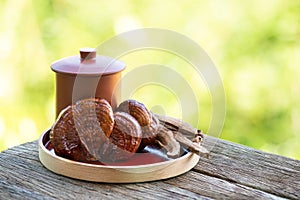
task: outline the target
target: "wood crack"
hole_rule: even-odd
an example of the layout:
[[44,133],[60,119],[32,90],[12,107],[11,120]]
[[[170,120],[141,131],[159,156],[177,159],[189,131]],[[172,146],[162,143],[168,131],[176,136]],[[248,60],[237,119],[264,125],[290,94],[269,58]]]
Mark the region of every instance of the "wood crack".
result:
[[219,175],[212,173],[211,173],[207,171],[196,169],[194,168],[190,171],[192,171],[203,174],[209,176],[224,180],[230,183],[237,184],[238,182],[233,179],[227,178],[229,177]]

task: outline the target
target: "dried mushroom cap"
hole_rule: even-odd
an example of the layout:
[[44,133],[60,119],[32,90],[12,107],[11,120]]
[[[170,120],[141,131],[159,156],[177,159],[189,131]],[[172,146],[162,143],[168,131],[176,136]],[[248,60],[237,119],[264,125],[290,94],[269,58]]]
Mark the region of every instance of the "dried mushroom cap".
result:
[[69,106],[64,110],[62,112],[58,119],[52,128],[50,134],[50,139],[56,154],[60,156],[79,161],[95,161],[101,159],[99,152],[103,151],[104,144],[108,143],[108,137],[110,136],[113,129],[114,123],[112,108],[106,100],[102,99],[86,99],[78,101],[74,106]]
[[108,139],[112,132],[114,125],[113,111],[109,103],[104,99],[86,99],[77,102],[73,107],[73,113],[75,124],[76,129],[79,137],[82,144],[88,151],[92,156],[96,158],[96,160],[100,160],[101,158],[100,154],[103,150],[104,144],[109,142]]
[[61,112],[60,116],[52,128],[50,132],[50,140],[56,154],[62,157],[70,159],[80,161],[93,160],[97,159],[90,155],[85,147],[81,145],[81,142],[76,129],[73,116],[72,108],[73,107],[69,106]]
[[141,128],[137,121],[137,120],[127,113],[121,112],[116,112],[114,115],[115,124],[111,135],[109,139],[111,143],[108,145],[104,153],[104,160],[115,161],[121,160],[125,160],[129,158],[134,155],[134,154],[137,150],[138,149],[141,142],[141,137],[142,133]]
[[151,114],[149,110],[145,107],[145,105],[135,100],[126,100],[121,103],[116,110],[116,112],[124,112],[129,114],[135,118],[138,122],[141,127],[145,127],[146,126],[150,127],[151,121]]
[[127,100],[123,102],[122,102],[116,110],[117,111],[125,112],[128,113],[135,118],[138,122],[142,129],[142,140],[141,144],[139,148],[141,150],[146,146],[154,143],[157,135],[159,125],[159,121],[156,116],[149,111],[145,106],[145,105],[135,100]]
[[103,132],[107,137],[109,137],[112,131],[114,124],[114,120],[112,108],[110,104],[104,99],[100,99],[97,98],[93,99],[86,99],[78,101],[76,103],[73,107],[73,111],[75,119],[77,120],[79,127],[88,126],[83,124],[84,123],[91,123],[95,122],[98,126],[94,127],[99,129],[98,130]]

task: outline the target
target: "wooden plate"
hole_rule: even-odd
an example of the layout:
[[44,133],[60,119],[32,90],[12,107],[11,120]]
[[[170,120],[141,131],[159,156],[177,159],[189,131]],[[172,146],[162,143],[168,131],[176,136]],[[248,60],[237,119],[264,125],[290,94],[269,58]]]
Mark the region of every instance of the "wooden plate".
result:
[[63,158],[59,156],[55,155],[50,143],[49,134],[50,130],[43,133],[39,140],[39,159],[44,166],[53,172],[72,178],[96,182],[119,183],[127,183],[151,181],[164,179],[180,175],[192,169],[199,161],[199,156],[191,152],[187,152],[180,157],[175,159],[168,159],[156,153],[151,152],[147,153],[139,153],[131,159],[129,161],[111,164],[107,163],[105,164],[99,164],[78,162]]

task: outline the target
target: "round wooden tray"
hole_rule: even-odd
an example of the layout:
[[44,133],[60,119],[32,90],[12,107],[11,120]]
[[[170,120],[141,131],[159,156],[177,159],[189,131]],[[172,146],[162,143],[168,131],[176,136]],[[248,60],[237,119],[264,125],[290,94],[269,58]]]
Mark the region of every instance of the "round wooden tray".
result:
[[191,152],[187,152],[179,158],[167,160],[152,153],[141,153],[129,161],[112,165],[108,164],[105,165],[101,164],[93,164],[81,162],[78,162],[63,158],[54,154],[54,150],[48,145],[50,141],[49,136],[50,129],[44,133],[42,135],[39,140],[39,158],[41,162],[45,167],[54,172],[69,177],[88,181],[114,183],[125,183],[142,182],[158,180],[169,178],[185,173],[194,167],[199,162],[199,156]]

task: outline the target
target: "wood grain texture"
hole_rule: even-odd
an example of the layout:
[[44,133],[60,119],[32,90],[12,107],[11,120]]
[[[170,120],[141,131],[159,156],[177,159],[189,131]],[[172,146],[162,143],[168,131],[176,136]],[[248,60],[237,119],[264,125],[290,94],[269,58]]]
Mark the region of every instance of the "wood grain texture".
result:
[[160,181],[130,184],[108,184],[88,182],[69,178],[55,174],[43,167],[38,158],[38,145],[36,141],[28,143],[6,150],[0,154],[0,199],[122,199],[192,199],[271,199],[300,199],[299,187],[300,175],[300,161],[266,153],[243,146],[209,137],[205,137],[204,144],[211,152],[210,159],[201,158],[196,167],[190,171],[177,177]]
[[223,179],[233,183],[241,184],[248,187],[270,193],[279,196],[294,199],[300,199],[300,161],[291,159],[284,157],[259,151],[242,145],[232,143],[207,136],[203,141],[204,146],[211,150],[211,157],[209,160],[205,159],[200,159],[199,164],[193,169],[197,172]]

